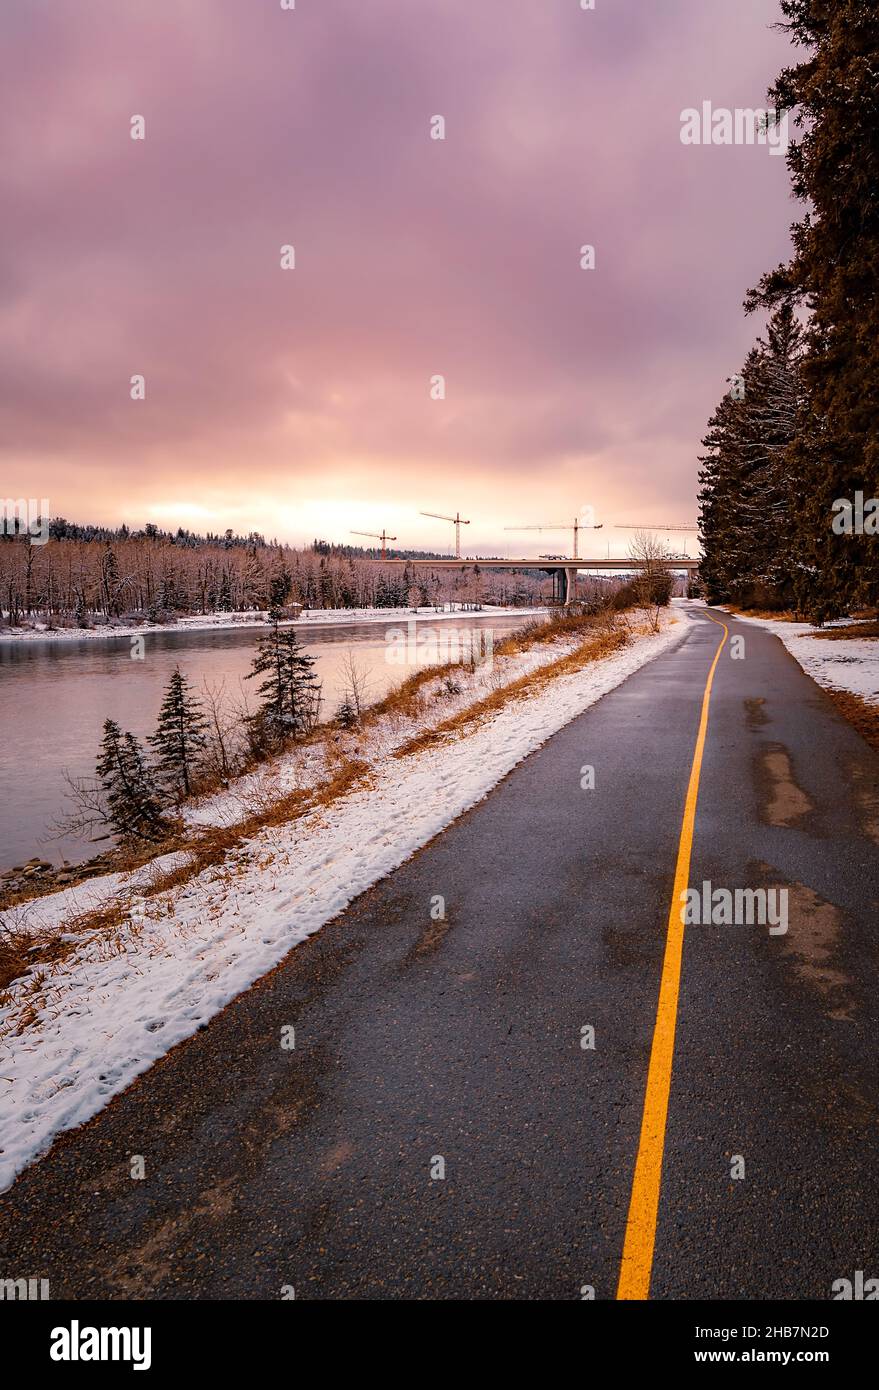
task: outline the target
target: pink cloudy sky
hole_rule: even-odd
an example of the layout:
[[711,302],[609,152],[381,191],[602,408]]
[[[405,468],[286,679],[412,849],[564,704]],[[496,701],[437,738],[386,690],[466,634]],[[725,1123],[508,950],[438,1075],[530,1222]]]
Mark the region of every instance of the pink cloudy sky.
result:
[[[598,0],[592,13],[573,0],[299,0],[291,13],[274,0],[3,0],[0,98],[0,494],[49,497],[52,512],[72,519],[259,530],[294,542],[386,527],[408,545],[447,545],[451,528],[418,519],[419,508],[472,516],[467,547],[528,553],[564,547],[565,539],[505,536],[503,525],[568,517],[590,504],[607,526],[616,521],[695,521],[696,454],[706,419],[760,325],[742,316],[741,298],[760,273],[785,256],[793,211],[785,162],[762,147],[683,147],[679,113],[709,98],[715,106],[762,106],[769,82],[791,54],[786,38],[768,28],[778,17],[777,0]],[[129,377],[145,374],[147,401],[129,400]],[[596,245],[596,270],[579,269],[580,244]],[[447,377],[447,400],[429,399],[431,374]],[[281,244],[296,245],[296,271],[280,270]],[[146,117],[146,141],[129,140],[131,115]],[[429,119],[443,114],[446,142],[429,140]]]

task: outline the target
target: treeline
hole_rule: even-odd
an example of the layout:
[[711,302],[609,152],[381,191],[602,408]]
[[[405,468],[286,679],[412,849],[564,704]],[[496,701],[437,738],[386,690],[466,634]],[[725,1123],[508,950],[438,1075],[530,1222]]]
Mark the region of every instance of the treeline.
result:
[[426,606],[452,600],[464,603],[495,602],[518,604],[539,602],[551,593],[551,580],[541,575],[468,569],[431,571],[407,566],[381,566],[367,558],[368,553],[317,541],[312,548],[300,550],[258,537],[194,537],[188,532],[164,533],[149,527],[140,532],[119,531],[90,537],[52,533],[44,545],[25,535],[10,536],[0,546],[0,620],[13,627],[39,622],[52,627],[85,627],[108,622],[169,622],[178,617],[230,612],[265,611],[297,603],[308,609]]
[[745,299],[745,311],[768,310],[768,325],[709,422],[699,474],[704,561],[701,570],[708,599],[773,608],[794,608],[819,622],[879,603],[879,504],[870,505],[879,494],[879,197],[879,126],[876,95],[879,58],[879,10],[873,0],[781,0],[785,29],[806,57],[780,74],[768,97],[779,115],[792,112],[798,135],[787,152],[793,192],[810,209],[793,228],[793,258],[766,275]]
[[201,546],[219,546],[224,549],[250,547],[278,547],[278,541],[267,542],[259,532],[251,532],[246,536],[238,535],[230,527],[221,535],[209,532],[202,535],[182,527],[172,531],[163,530],[154,523],[146,523],[142,529],[131,529],[124,522],[116,529],[87,524],[74,523],[60,517],[51,519],[49,525],[49,538],[55,540],[99,541],[105,543],[114,543],[131,539],[142,539],[155,540],[168,544],[193,548]]

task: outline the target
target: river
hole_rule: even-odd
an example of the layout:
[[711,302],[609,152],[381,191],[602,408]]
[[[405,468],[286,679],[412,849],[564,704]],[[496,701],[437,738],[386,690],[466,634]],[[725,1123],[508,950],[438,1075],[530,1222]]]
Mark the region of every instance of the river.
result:
[[[89,858],[99,848],[76,838],[53,835],[53,827],[66,808],[65,770],[75,777],[92,777],[104,719],[110,717],[142,739],[153,730],[164,689],[176,664],[195,687],[224,685],[226,694],[237,701],[245,691],[253,706],[255,681],[243,686],[260,629],[244,628],[219,630],[153,631],[144,634],[143,659],[132,659],[132,641],[126,636],[29,640],[0,639],[0,727],[5,731],[0,750],[0,870],[38,855],[57,864],[64,858],[74,863]],[[407,619],[390,614],[386,623],[373,621],[300,626],[297,631],[322,683],[322,717],[333,717],[344,685],[344,663],[351,652],[367,680],[367,699],[374,702],[414,669],[394,663],[388,652],[400,653],[403,644],[387,635],[405,629]],[[489,629],[498,639],[528,621],[526,616],[455,614],[453,618],[418,617],[416,630],[422,642],[431,625],[440,639],[453,626],[456,634]]]

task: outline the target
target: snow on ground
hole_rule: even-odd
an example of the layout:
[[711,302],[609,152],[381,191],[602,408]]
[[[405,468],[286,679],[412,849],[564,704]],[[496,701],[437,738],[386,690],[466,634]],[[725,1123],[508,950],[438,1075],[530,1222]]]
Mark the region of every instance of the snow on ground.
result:
[[805,671],[819,684],[826,688],[851,692],[873,703],[879,703],[879,639],[860,638],[842,639],[823,636],[827,629],[820,629],[811,624],[747,617],[735,614],[737,621],[754,623],[777,635]]
[[[110,936],[99,930],[83,935],[70,956],[48,968],[51,977],[38,988],[28,974],[12,986],[0,1016],[0,1115],[3,1132],[0,1189],[6,1187],[23,1167],[46,1150],[55,1134],[86,1121],[165,1052],[195,1031],[377,880],[381,879],[491,790],[515,765],[638,668],[684,639],[689,622],[685,609],[664,614],[660,634],[637,636],[628,646],[573,673],[555,678],[535,695],[511,701],[466,736],[402,759],[384,758],[366,786],[287,824],[270,827],[183,886],[151,899],[136,894],[143,870],[126,899],[127,921]],[[101,884],[95,880],[28,905],[29,921],[63,927],[62,899],[76,910],[101,898]],[[117,892],[123,886],[115,875],[103,888]]]
[[[133,871],[125,873],[117,872],[92,877],[70,887],[53,892],[42,898],[32,899],[0,913],[0,927],[7,924],[26,930],[30,928],[41,932],[45,929],[59,927],[83,915],[97,911],[115,899],[118,894],[145,890],[156,875],[169,872],[183,865],[189,857],[185,851],[177,851],[157,857]],[[3,1014],[0,1009],[0,1031],[2,1027]]]
[[[141,636],[153,633],[219,631],[265,627],[267,614],[248,610],[234,613],[218,613],[179,618],[176,623],[104,624],[88,628],[61,628],[49,629],[41,622],[26,628],[3,628],[0,623],[0,642],[20,642]],[[361,624],[413,618],[434,621],[454,619],[463,620],[497,617],[514,617],[524,619],[548,612],[545,607],[521,608],[487,606],[477,610],[456,608],[438,612],[429,606],[415,610],[408,608],[326,609],[305,611],[296,619],[282,621],[281,625],[302,628],[354,623]]]
[[[575,649],[581,639],[574,636],[532,646],[516,654],[483,660],[473,669],[457,667],[452,677],[458,693],[448,693],[442,675],[422,686],[423,711],[413,719],[397,715],[385,718],[378,727],[371,726],[365,739],[356,732],[338,736],[338,743],[308,744],[237,779],[229,790],[207,797],[187,810],[185,820],[190,827],[221,826],[233,824],[271,800],[277,800],[293,790],[314,787],[333,774],[328,758],[342,753],[380,768],[395,750],[419,732],[461,712],[506,684],[537,671]],[[435,662],[416,658],[400,668],[401,680]]]

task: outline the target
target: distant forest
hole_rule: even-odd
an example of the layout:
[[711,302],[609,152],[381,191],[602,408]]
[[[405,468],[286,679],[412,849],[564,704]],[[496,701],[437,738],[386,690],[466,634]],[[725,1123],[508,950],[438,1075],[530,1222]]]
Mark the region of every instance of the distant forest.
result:
[[[15,628],[37,622],[59,627],[87,627],[98,623],[143,621],[166,623],[184,616],[279,609],[298,603],[309,609],[423,606],[445,602],[527,604],[543,601],[552,593],[552,579],[535,571],[481,571],[471,562],[460,570],[437,570],[375,563],[379,552],[317,540],[308,548],[298,549],[252,534],[199,535],[181,528],[167,532],[151,524],[140,530],[79,525],[58,517],[49,523],[49,539],[42,545],[24,531],[0,537],[0,611],[4,625]],[[388,551],[399,558],[441,558],[428,552]]]

